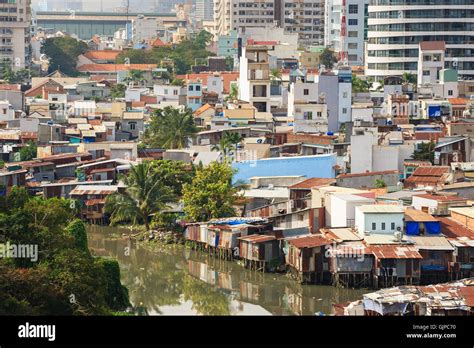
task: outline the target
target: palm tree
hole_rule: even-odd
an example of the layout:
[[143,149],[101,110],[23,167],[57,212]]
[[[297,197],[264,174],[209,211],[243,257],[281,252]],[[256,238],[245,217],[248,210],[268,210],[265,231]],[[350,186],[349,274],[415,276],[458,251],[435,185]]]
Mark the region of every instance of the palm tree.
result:
[[135,86],[136,83],[138,83],[138,85],[141,85],[144,80],[145,80],[143,76],[143,71],[139,70],[130,70],[128,75],[129,76],[124,79],[125,82],[133,82],[131,83]]
[[219,142],[220,143],[212,145],[211,150],[212,151],[220,151],[223,156],[224,160],[224,162],[227,162],[228,156],[230,152],[233,148],[233,144],[227,139],[224,137],[222,137]]
[[281,81],[282,77],[281,71],[278,69],[271,69],[270,76],[270,78],[272,82],[273,85],[277,84],[274,82],[278,81]]
[[223,155],[226,162],[228,155],[229,154],[231,150],[235,150],[236,153],[237,151],[237,145],[241,142],[243,138],[242,137],[239,133],[232,132],[225,130],[227,131],[224,131],[223,135],[219,143],[212,146],[211,149],[213,151],[220,151]]
[[168,149],[181,149],[187,146],[188,139],[197,133],[197,128],[194,122],[193,114],[191,109],[187,108],[183,111],[179,109],[169,106],[162,109],[156,110],[154,114],[151,118],[150,124],[144,135],[144,144],[156,147],[160,147]]
[[167,207],[167,204],[174,200],[174,196],[171,189],[163,184],[150,162],[145,162],[131,167],[129,174],[123,178],[123,182],[127,187],[123,193],[119,193],[108,196],[105,207],[105,211],[111,214],[111,222],[114,223],[127,221],[131,221],[135,226],[138,223],[143,223],[148,231],[150,227],[148,219],[150,215],[158,212]]
[[402,82],[405,84],[416,84],[417,82],[417,76],[413,74],[405,72],[402,76]]

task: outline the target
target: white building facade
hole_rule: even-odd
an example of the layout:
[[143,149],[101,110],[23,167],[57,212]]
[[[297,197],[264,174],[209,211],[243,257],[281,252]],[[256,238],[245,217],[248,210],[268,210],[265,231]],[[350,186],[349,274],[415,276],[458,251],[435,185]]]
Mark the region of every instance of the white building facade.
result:
[[474,3],[469,0],[438,0],[434,1],[390,0],[370,0],[368,11],[368,40],[366,56],[366,74],[377,79],[391,75],[401,75],[405,72],[417,74],[418,46],[421,41],[444,41],[446,45],[446,68],[455,67],[461,78],[474,76],[474,62],[472,58],[474,27],[473,19]]

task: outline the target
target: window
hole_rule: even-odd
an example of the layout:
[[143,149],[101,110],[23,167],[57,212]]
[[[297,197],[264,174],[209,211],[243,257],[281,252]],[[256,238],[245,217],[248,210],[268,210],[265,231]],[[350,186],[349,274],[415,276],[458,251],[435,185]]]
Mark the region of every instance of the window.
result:
[[343,98],[347,98],[348,97],[348,93],[347,92],[343,92]]
[[317,117],[322,117],[322,112],[317,112]]
[[304,91],[304,95],[309,95],[309,89],[304,89],[303,93]]
[[343,114],[347,114],[347,108],[343,108],[342,111]]
[[348,25],[358,25],[358,19],[349,19],[348,21]]
[[393,221],[391,224],[391,230],[395,230],[395,224]]
[[356,4],[350,4],[349,7],[349,14],[358,14],[358,5]]
[[386,225],[383,221],[381,224],[381,230],[385,230]]
[[424,70],[423,72],[423,76],[429,76],[430,75],[430,71],[428,70]]
[[202,90],[201,89],[201,86],[197,85],[196,87],[195,85],[195,90],[198,91]]
[[348,60],[351,61],[357,61],[358,58],[357,55],[348,55]]
[[194,91],[194,86],[190,85],[188,88],[189,91]]
[[129,124],[130,130],[135,130],[136,128],[136,123],[134,122],[130,122]]
[[376,230],[376,224],[374,221],[372,224],[372,230]]
[[423,61],[428,61],[426,62],[431,61],[431,55],[424,55],[423,57]]
[[168,89],[164,89],[164,94],[167,95],[168,93]]
[[306,112],[304,112],[304,119],[307,120],[312,120],[312,112],[310,111]]
[[449,96],[453,96],[453,90],[448,90],[448,94]]
[[348,49],[356,49],[358,48],[358,44],[356,43],[348,43]]
[[358,37],[358,32],[356,31],[348,31],[348,37],[354,37],[352,38],[357,37]]
[[173,95],[178,95],[178,90],[173,90]]

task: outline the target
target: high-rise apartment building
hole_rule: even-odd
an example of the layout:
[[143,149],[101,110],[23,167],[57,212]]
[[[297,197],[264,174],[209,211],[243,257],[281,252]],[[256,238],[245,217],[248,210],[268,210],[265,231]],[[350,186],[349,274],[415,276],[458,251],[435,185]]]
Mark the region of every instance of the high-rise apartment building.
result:
[[460,78],[474,78],[474,63],[472,59],[474,51],[474,0],[438,0],[434,1],[422,0],[370,0],[368,26],[368,40],[366,56],[366,74],[378,78],[391,75],[401,75],[405,72],[416,74],[417,70],[419,43],[425,41],[444,41],[446,45],[445,67],[457,69]]
[[30,30],[31,22],[31,15],[30,0],[0,0],[0,61],[10,63],[13,70],[29,67],[31,50],[30,45],[30,40],[31,34]]
[[196,9],[195,13],[196,19],[204,21],[213,21],[214,7],[213,0],[196,0]]
[[347,63],[352,66],[364,66],[365,42],[367,38],[367,30],[368,8],[369,0],[325,0],[325,23],[324,42],[325,46],[333,48],[340,56],[344,53]]
[[324,0],[257,0],[253,1],[247,0],[214,0],[214,17],[216,32],[219,35],[227,35],[232,30],[236,30],[241,33],[245,33],[246,28],[262,28],[276,25],[283,28],[288,33],[295,33],[299,35],[299,45],[323,45],[324,41]]

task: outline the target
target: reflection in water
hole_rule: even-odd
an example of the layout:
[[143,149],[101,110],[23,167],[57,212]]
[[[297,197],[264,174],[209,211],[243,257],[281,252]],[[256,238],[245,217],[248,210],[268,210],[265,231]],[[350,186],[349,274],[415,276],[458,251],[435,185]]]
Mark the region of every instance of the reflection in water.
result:
[[317,312],[331,314],[333,304],[359,299],[365,290],[339,289],[330,286],[308,285],[301,285],[283,275],[257,272],[246,269],[236,263],[213,258],[200,252],[187,249],[181,246],[168,246],[151,251],[120,234],[129,230],[120,230],[116,228],[92,226],[89,230],[89,245],[93,254],[99,256],[109,256],[118,260],[121,268],[122,282],[129,290],[130,300],[141,314],[188,315],[192,314],[211,315],[313,315]]

